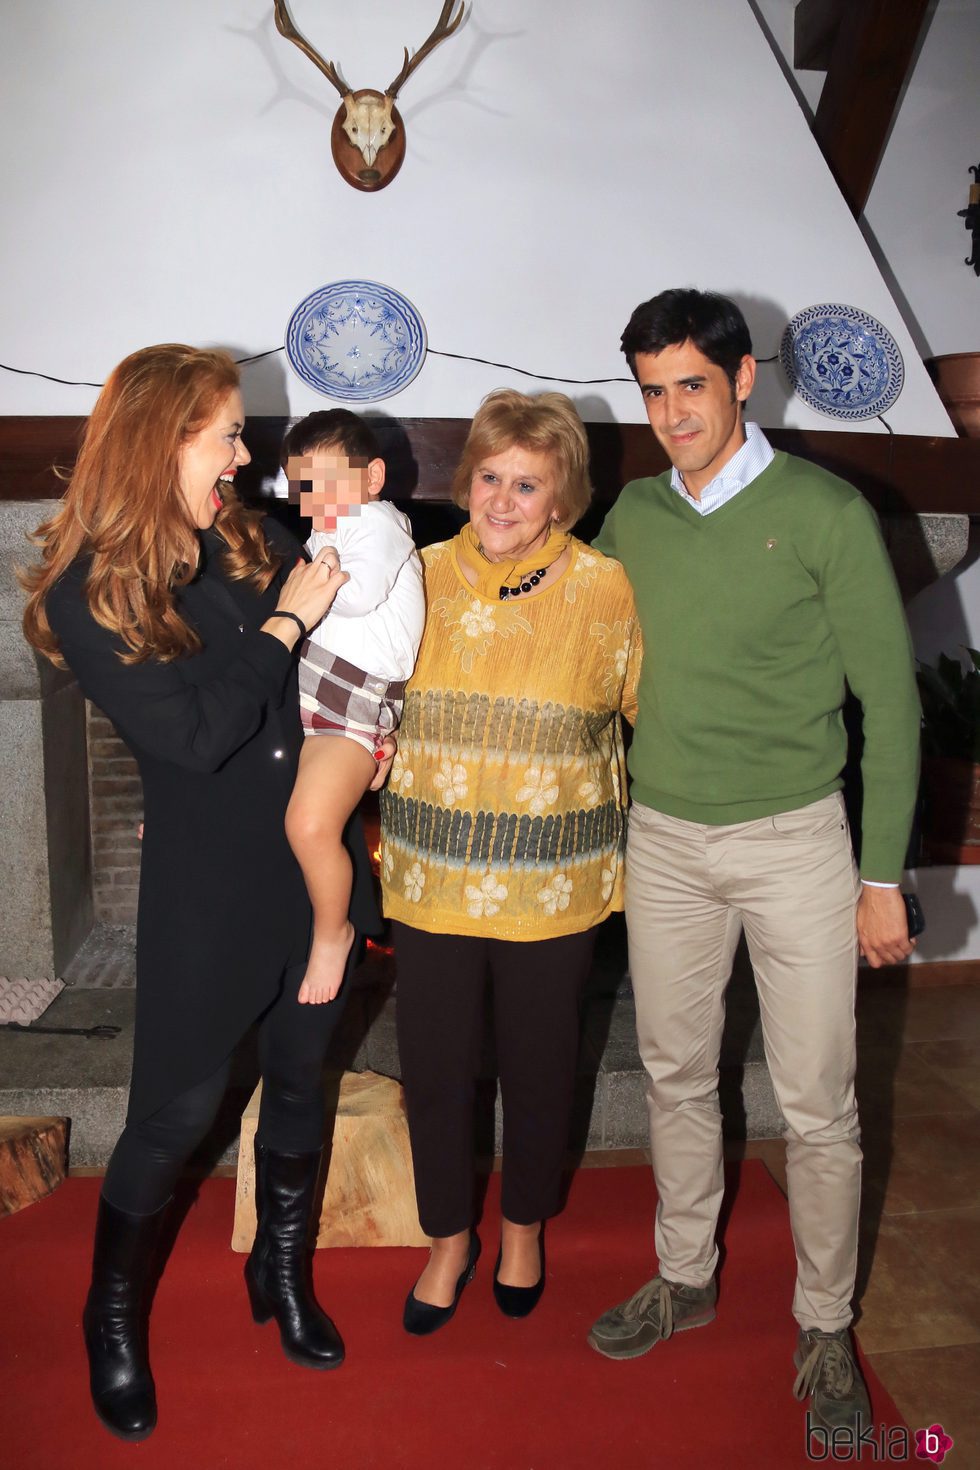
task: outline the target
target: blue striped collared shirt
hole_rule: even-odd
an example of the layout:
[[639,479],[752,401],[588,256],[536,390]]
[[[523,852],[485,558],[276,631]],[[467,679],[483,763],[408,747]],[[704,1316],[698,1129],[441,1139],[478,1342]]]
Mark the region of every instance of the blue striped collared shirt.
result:
[[690,496],[684,485],[680,471],[675,466],[671,474],[671,487],[682,496],[689,505],[701,515],[708,515],[728,502],[767,468],[774,458],[774,450],[757,424],[747,421],[744,426],[747,440],[702,491],[699,499]]

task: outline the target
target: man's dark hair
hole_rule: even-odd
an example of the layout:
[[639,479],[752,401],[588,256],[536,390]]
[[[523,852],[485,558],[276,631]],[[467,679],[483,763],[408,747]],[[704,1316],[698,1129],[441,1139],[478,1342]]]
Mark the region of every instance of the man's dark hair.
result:
[[719,294],[688,288],[672,288],[664,291],[636,308],[621,338],[621,347],[636,378],[636,353],[656,353],[689,340],[709,361],[722,368],[734,389],[737,370],[743,357],[752,353],[751,337],[743,314],[734,302]]
[[377,439],[366,421],[348,409],[332,409],[311,413],[290,428],[284,438],[281,449],[281,462],[284,468],[290,457],[307,454],[316,449],[336,449],[352,461],[359,460],[366,463],[381,456]]

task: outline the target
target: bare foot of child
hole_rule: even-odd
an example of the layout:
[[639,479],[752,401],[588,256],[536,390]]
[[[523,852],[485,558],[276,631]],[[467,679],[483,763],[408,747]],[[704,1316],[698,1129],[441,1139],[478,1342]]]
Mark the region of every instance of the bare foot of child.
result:
[[298,994],[299,1003],[318,1004],[332,1001],[336,996],[342,984],[349,954],[353,945],[355,934],[353,926],[348,921],[339,934],[322,938],[315,932],[305,976]]

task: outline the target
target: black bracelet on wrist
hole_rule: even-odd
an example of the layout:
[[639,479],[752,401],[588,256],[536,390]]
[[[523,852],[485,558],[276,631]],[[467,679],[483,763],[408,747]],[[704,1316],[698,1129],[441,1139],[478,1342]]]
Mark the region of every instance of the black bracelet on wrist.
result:
[[280,611],[274,611],[268,615],[271,618],[278,617],[287,618],[295,622],[300,631],[301,637],[305,640],[309,635],[307,627],[298,615],[289,611],[282,610]]

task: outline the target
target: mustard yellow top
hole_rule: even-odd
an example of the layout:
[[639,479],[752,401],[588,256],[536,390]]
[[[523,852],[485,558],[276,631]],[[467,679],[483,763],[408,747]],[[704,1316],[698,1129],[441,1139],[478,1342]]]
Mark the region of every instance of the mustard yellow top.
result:
[[642,648],[632,592],[621,564],[571,538],[568,567],[543,592],[502,602],[483,597],[465,578],[457,559],[457,538],[422,551],[428,614],[415,672],[407,687],[397,755],[381,802],[383,891],[386,916],[426,931],[530,941],[581,932],[622,907],[626,776],[620,713],[633,721]]

